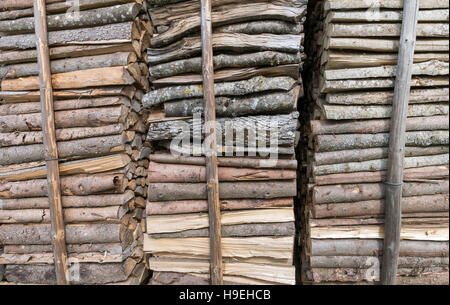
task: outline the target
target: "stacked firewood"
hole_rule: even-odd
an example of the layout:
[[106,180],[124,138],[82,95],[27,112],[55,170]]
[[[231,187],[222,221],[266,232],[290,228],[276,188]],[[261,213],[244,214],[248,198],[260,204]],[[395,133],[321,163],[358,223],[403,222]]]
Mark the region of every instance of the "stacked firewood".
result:
[[[308,84],[307,93],[309,101],[303,110],[311,116],[305,122],[303,162],[306,166],[302,176],[303,214],[302,249],[302,278],[304,282],[318,284],[343,283],[366,283],[379,281],[383,243],[384,211],[384,185],[387,167],[390,124],[399,39],[402,21],[402,1],[327,0],[311,4],[308,20],[316,20],[307,26],[307,54],[314,58],[307,65]],[[402,209],[403,213],[399,268],[399,283],[427,283],[426,277],[414,282],[414,277],[430,274],[434,281],[448,282],[449,246],[449,203],[448,199],[449,187],[449,116],[448,66],[449,56],[449,1],[422,0],[420,6],[406,137],[404,185]]]
[[[218,0],[214,2],[212,11],[216,106],[218,133],[219,170],[222,231],[222,244],[225,283],[268,284],[295,284],[295,269],[293,265],[294,236],[295,232],[293,198],[297,194],[295,149],[297,137],[298,121],[297,102],[303,91],[300,75],[303,58],[303,24],[306,13],[306,0],[262,0],[256,1]],[[149,266],[154,272],[151,284],[207,284],[209,277],[209,232],[205,159],[206,150],[196,144],[205,139],[202,130],[203,101],[200,24],[200,1],[149,1],[155,5],[148,10],[156,30],[148,54],[150,77],[155,90],[144,96],[142,105],[150,110],[148,139],[155,151],[151,156],[148,176],[147,231],[143,249],[150,254]],[[278,158],[271,164],[268,154]],[[276,123],[278,128],[265,130]]]
[[[62,199],[70,279],[71,284],[141,283],[149,274],[144,261],[143,242],[145,199],[147,193],[146,180],[150,149],[144,146],[145,134],[144,111],[140,101],[149,87],[146,49],[149,45],[152,29],[145,2],[141,0],[81,0],[76,8],[66,1],[47,1],[48,26],[53,86],[57,148],[59,153]],[[36,59],[36,40],[34,32],[33,0],[12,1],[0,1],[0,275],[0,279],[10,284],[17,283],[52,284],[56,283],[50,221],[39,92],[39,71]]]

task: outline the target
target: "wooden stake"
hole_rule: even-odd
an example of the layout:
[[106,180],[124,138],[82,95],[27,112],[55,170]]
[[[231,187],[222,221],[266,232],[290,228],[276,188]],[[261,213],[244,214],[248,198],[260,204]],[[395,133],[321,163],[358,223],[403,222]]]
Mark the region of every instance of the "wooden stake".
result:
[[221,239],[221,220],[219,196],[218,162],[217,158],[216,141],[216,124],[215,103],[214,80],[213,57],[211,11],[212,7],[211,0],[201,0],[201,25],[202,47],[202,64],[205,110],[205,122],[207,125],[206,135],[209,140],[210,148],[206,155],[206,172],[208,199],[209,221],[210,245],[210,280],[212,285],[223,285],[223,269]]
[[36,0],[34,3],[34,10],[35,28],[37,47],[37,56],[39,68],[42,124],[44,149],[47,169],[48,193],[52,232],[52,238],[56,276],[58,285],[70,285],[67,264],[67,253],[65,241],[65,233],[60,186],[58,155],[55,132],[55,119],[53,107],[53,95],[49,57],[46,13],[45,0]]
[[381,284],[386,285],[395,285],[397,275],[400,244],[401,222],[401,211],[403,176],[403,167],[405,144],[405,138],[408,107],[408,103],[410,92],[413,60],[416,37],[416,30],[419,7],[419,0],[404,0],[403,21],[399,46],[398,63],[393,102],[390,133],[389,159],[386,183],[385,220],[384,252],[382,264],[381,277]]

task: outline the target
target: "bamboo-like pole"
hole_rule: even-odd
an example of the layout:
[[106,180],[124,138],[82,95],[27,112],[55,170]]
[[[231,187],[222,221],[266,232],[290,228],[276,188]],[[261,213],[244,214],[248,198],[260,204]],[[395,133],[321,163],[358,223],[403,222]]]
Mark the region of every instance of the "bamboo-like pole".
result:
[[409,96],[410,92],[414,51],[416,39],[416,30],[419,7],[419,0],[404,0],[403,19],[399,47],[397,72],[394,93],[390,132],[390,136],[389,159],[386,182],[385,217],[385,223],[384,250],[381,274],[381,284],[386,285],[395,285],[397,274],[400,242],[401,222],[402,217],[401,212],[403,177],[403,168],[405,144],[405,138]]
[[214,80],[213,55],[212,38],[212,22],[211,13],[212,7],[211,0],[201,0],[201,26],[202,48],[202,61],[203,83],[205,110],[205,122],[207,125],[206,136],[209,140],[210,148],[206,155],[206,172],[208,196],[209,223],[210,245],[210,280],[212,285],[223,285],[223,270],[221,240],[221,220],[219,194],[218,163],[216,145],[216,124],[215,103]]
[[61,285],[66,285],[70,284],[67,263],[67,253],[65,241],[65,230],[63,216],[58,159],[58,155],[55,132],[55,119],[53,105],[53,99],[52,80],[50,67],[48,41],[45,0],[34,0],[34,12],[35,30],[37,46],[37,57],[39,69],[41,110],[44,152],[47,170],[48,192],[52,233],[52,238],[55,268],[57,283]]

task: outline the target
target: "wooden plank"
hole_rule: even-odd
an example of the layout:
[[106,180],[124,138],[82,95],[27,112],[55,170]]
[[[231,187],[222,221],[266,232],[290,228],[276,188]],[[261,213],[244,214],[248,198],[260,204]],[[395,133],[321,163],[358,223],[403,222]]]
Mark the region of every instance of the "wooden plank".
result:
[[381,278],[381,283],[385,285],[395,285],[397,277],[402,221],[402,196],[404,169],[404,161],[406,137],[406,128],[408,112],[408,106],[411,82],[416,35],[416,31],[419,8],[419,0],[404,1],[403,20],[400,41],[397,67],[391,121],[388,165],[385,186],[385,224],[384,251],[382,263]]
[[48,193],[52,233],[52,238],[56,277],[58,285],[66,285],[70,284],[67,263],[67,253],[65,235],[65,231],[63,215],[59,173],[58,154],[55,131],[55,120],[53,106],[53,94],[47,31],[45,0],[36,0],[34,4],[35,30],[37,45],[37,55],[39,70],[42,116],[42,124],[44,148],[44,152],[47,169]]

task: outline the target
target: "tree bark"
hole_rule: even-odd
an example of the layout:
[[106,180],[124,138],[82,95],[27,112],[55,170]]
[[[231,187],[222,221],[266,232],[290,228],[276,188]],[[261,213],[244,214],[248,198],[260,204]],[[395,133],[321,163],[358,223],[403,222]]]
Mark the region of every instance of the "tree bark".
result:
[[[220,198],[225,199],[264,199],[283,198],[296,196],[296,184],[294,180],[293,182],[240,182],[236,183],[228,182],[221,183],[219,187],[220,191]],[[202,200],[206,199],[206,185],[199,183],[179,184],[181,183],[153,183],[149,185],[148,200],[153,201],[195,200]]]
[[[398,52],[399,40],[397,39],[382,39],[360,38],[330,38],[325,43],[325,49],[348,50],[353,50],[377,52]],[[416,41],[415,51],[420,52],[449,52],[449,44],[448,39],[428,39],[420,40],[420,39]]]
[[[93,253],[98,252],[102,253],[106,252],[112,255],[123,255],[124,251],[120,243],[102,243],[100,244],[73,244],[67,245],[67,249],[68,253]],[[7,245],[4,249],[6,254],[22,254],[45,253],[50,253],[53,251],[51,245]]]
[[[389,24],[385,24],[353,24],[349,25],[345,24],[329,24],[326,32],[329,37],[399,37],[401,32],[401,23]],[[449,37],[449,29],[448,24],[442,23],[419,23],[417,26],[417,30],[416,37],[437,38],[444,38]]]
[[299,35],[303,36],[302,34],[304,29],[302,24],[289,22],[278,20],[266,20],[262,21],[258,21],[244,22],[236,24],[220,26],[213,29],[215,33],[241,33],[251,35],[262,34],[266,33],[270,34],[285,35],[283,34]]
[[[381,265],[381,262],[380,258],[372,256],[311,256],[311,268],[357,268],[366,269],[373,267],[374,261],[378,261],[377,265]],[[414,257],[400,257],[398,263],[398,268],[422,268],[442,266],[448,266],[449,262],[449,258],[434,257],[430,258]]]

